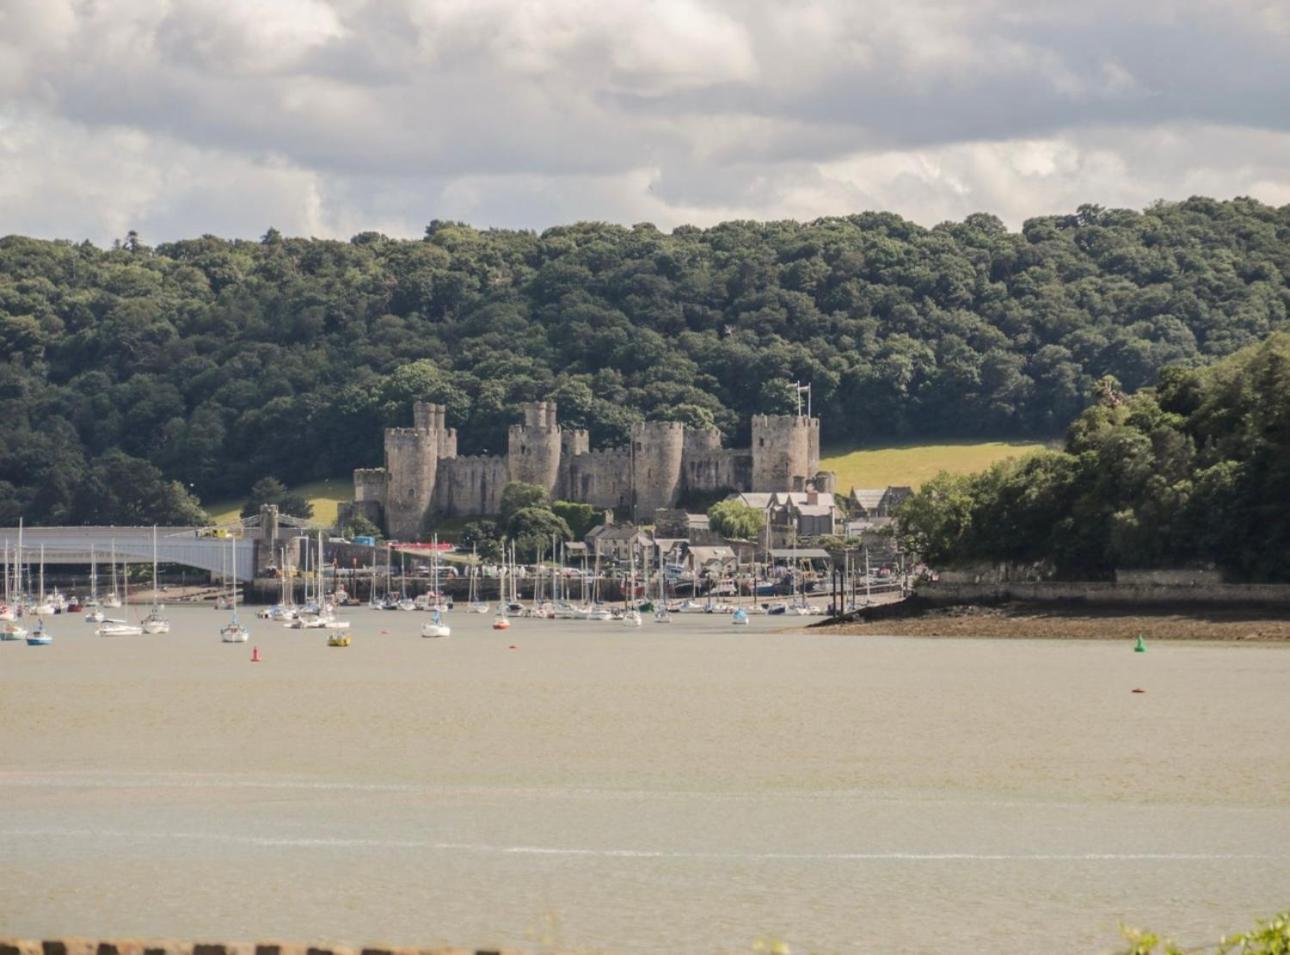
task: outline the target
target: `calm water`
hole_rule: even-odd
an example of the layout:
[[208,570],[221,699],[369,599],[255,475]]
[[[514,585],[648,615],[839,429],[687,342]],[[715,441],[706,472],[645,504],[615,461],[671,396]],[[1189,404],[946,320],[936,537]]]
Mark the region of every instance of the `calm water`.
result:
[[778,633],[766,618],[737,630],[725,618],[685,617],[670,627],[519,621],[504,635],[489,631],[490,618],[453,614],[450,640],[421,640],[422,614],[354,611],[355,645],[329,650],[322,634],[256,621],[252,634],[265,662],[250,664],[250,648],[218,642],[223,613],[176,609],[171,636],[100,639],[78,618],[56,618],[52,648],[0,643],[0,935],[78,934],[514,946],[633,952],[746,950],[759,938],[788,939],[796,952],[1108,951],[1118,943],[1118,922],[1167,928],[1185,942],[1210,941],[1290,903],[1290,650],[1279,647],[1157,645],[1140,655],[1121,644],[821,637]]

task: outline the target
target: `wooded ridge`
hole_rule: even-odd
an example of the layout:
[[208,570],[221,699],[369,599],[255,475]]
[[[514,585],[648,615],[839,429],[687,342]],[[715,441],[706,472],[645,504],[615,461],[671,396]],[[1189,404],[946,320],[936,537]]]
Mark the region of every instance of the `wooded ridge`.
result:
[[1014,233],[989,214],[925,229],[890,213],[868,213],[809,222],[729,222],[707,229],[582,223],[541,232],[486,230],[435,220],[421,240],[395,240],[370,232],[346,241],[285,238],[272,229],[259,241],[228,241],[210,236],[149,247],[133,233],[114,248],[10,236],[0,240],[0,520],[59,523],[181,521],[197,510],[194,500],[242,496],[265,475],[293,484],[380,462],[382,427],[409,423],[413,399],[441,401],[461,434],[461,453],[499,452],[524,400],[555,398],[563,424],[590,429],[593,447],[622,443],[632,420],[662,418],[720,426],[731,444],[746,441],[749,416],[794,409],[793,381],[810,382],[825,442],[837,446],[929,438],[1056,436],[1095,398],[1095,382],[1112,374],[1126,391],[1152,384],[1167,365],[1200,366],[1287,326],[1290,268],[1290,207],[1195,198],[1134,211],[1082,206],[1073,214],[1034,218]]

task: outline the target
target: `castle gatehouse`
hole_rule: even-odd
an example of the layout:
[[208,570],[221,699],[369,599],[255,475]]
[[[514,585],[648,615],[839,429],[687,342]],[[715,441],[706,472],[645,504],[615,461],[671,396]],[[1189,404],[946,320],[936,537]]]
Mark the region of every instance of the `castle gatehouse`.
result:
[[831,492],[831,476],[819,474],[819,419],[800,415],[755,415],[751,421],[751,448],[723,449],[719,430],[693,429],[669,420],[633,423],[627,447],[592,450],[586,431],[559,427],[555,401],[526,403],[523,422],[510,426],[506,456],[457,456],[457,430],[446,426],[444,406],[418,402],[413,406],[414,427],[386,429],[384,443],[385,467],[354,471],[355,510],[384,525],[391,538],[410,539],[420,536],[431,516],[468,516],[498,513],[503,487],[513,481],[543,486],[553,499],[569,500],[617,510],[636,519],[649,519],[658,508],[672,508],[686,493],[802,490],[812,482]]

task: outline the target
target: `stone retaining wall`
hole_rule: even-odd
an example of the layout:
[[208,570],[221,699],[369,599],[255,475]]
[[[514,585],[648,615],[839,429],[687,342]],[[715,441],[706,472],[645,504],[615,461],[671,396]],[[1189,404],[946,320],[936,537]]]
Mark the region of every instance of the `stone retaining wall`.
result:
[[1168,606],[1173,605],[1290,608],[1290,584],[1244,584],[1198,583],[1192,586],[1150,583],[1072,582],[1001,582],[955,583],[943,581],[935,583],[921,583],[916,586],[916,595],[931,605],[1008,601],[1082,603],[1091,605],[1140,606]]
[[162,940],[104,940],[81,938],[65,938],[53,940],[0,940],[0,955],[473,955],[520,955],[514,950],[477,950],[453,948],[361,947],[344,947],[273,942],[241,943],[209,943]]

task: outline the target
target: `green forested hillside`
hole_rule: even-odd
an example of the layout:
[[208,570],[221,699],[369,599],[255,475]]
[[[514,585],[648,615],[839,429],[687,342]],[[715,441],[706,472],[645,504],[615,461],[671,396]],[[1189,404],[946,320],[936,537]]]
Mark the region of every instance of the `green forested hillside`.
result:
[[11,236],[0,241],[0,520],[122,520],[162,499],[167,521],[189,507],[181,487],[207,500],[240,496],[264,474],[294,484],[379,462],[382,426],[409,422],[412,398],[446,402],[463,453],[499,450],[520,401],[554,395],[564,421],[589,427],[595,444],[618,443],[633,419],[655,416],[718,424],[732,442],[745,438],[749,414],[790,409],[789,381],[811,381],[827,444],[834,446],[927,439],[1052,437],[1086,405],[1094,380],[1111,373],[1129,390],[1151,383],[1164,365],[1205,363],[1286,325],[1290,263],[1290,207],[1274,209],[1251,200],[1194,199],[1137,212],[1084,206],[1072,215],[1037,218],[1011,233],[989,214],[926,230],[891,214],[873,213],[808,222],[731,222],[706,230],[580,224],[535,234],[433,222],[423,240],[399,241],[364,233],[347,242],[284,238],[271,229],[258,243],[207,237],[149,247],[133,234],[113,249]]
[[1237,580],[1290,580],[1290,363],[1290,334],[1281,333],[1205,369],[1167,369],[1158,386],[1127,397],[1108,387],[1071,427],[1064,452],[1039,452],[1024,459],[1003,462],[976,476],[938,475],[905,503],[901,519],[912,548],[937,565],[975,560],[1047,563],[1067,577],[1104,577],[1116,569],[1215,565]]

